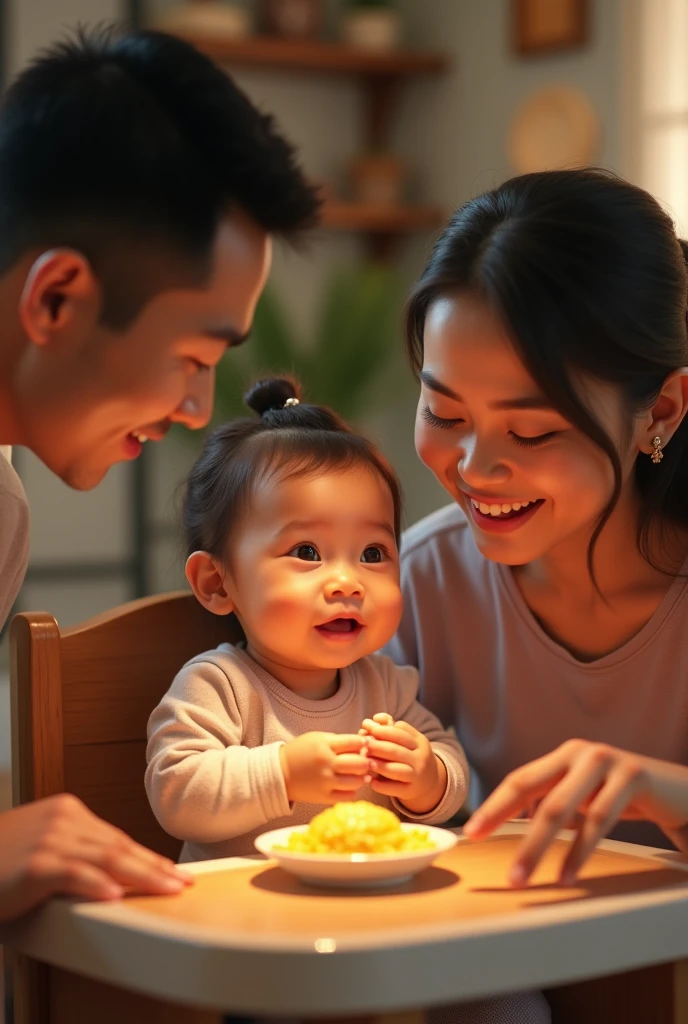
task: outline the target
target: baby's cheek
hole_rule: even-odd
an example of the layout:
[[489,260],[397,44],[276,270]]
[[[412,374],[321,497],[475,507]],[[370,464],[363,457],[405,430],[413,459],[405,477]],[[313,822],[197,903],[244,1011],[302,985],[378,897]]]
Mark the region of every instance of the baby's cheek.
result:
[[401,620],[403,609],[403,600],[400,588],[397,582],[390,579],[379,595],[377,604],[380,617],[384,616],[385,625],[393,634],[396,630]]
[[297,615],[301,617],[312,613],[312,598],[301,592],[298,583],[290,587],[272,588],[264,594],[264,604],[272,616],[282,616],[286,618],[293,618]]

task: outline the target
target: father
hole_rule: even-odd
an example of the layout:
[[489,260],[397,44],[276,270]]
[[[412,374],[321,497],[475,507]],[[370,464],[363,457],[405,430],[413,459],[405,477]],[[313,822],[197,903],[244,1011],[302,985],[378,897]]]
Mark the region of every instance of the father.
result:
[[[318,200],[295,161],[293,150],[222,71],[184,42],[152,32],[121,37],[82,34],[48,50],[22,74],[6,94],[0,114],[0,445],[27,445],[61,480],[78,489],[94,488],[114,462],[137,458],[144,442],[160,441],[174,421],[195,429],[207,424],[212,408],[215,367],[227,349],[244,341],[271,262],[271,234],[292,237],[316,221]],[[76,797],[61,795],[0,814],[0,922],[18,916],[56,892],[103,900],[120,894],[124,885],[153,894],[178,891],[186,878],[175,865],[145,849],[92,814]],[[0,624],[5,621],[23,579],[28,556],[28,510],[23,489],[9,462],[0,454]]]

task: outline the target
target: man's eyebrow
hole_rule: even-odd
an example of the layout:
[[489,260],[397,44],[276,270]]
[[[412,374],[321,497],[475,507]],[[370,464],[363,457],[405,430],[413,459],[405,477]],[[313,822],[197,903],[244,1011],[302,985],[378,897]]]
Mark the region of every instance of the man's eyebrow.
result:
[[228,348],[234,348],[243,344],[250,337],[250,330],[243,334],[231,327],[226,328],[208,329],[203,332],[206,337],[224,342]]
[[[531,395],[501,400],[490,404],[490,408],[496,410],[551,410],[553,407],[551,402],[543,396]],[[420,376],[421,381],[427,388],[458,402],[463,402],[462,397],[447,385],[438,380],[430,371],[422,370]]]

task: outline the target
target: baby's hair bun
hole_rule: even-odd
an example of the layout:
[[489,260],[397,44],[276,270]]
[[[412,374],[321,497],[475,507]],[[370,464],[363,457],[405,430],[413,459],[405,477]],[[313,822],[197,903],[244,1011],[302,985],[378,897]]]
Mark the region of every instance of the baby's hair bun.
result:
[[288,399],[300,399],[300,389],[297,383],[293,379],[285,377],[273,377],[256,381],[244,395],[244,400],[247,405],[260,416],[271,410],[283,409]]

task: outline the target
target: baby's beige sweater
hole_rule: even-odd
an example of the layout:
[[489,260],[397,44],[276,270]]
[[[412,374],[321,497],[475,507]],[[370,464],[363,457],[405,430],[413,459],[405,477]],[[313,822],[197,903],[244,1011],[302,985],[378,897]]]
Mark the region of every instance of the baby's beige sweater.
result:
[[258,665],[243,649],[226,644],[194,658],[183,667],[149,721],[145,786],[155,815],[164,829],[185,843],[180,860],[187,861],[255,853],[254,838],[269,829],[306,823],[324,807],[305,803],[289,804],[279,757],[280,745],[311,730],[356,734],[364,719],[382,711],[407,722],[430,739],[433,750],[446,766],[447,786],[441,802],[427,814],[414,814],[364,785],[356,797],[395,809],[404,819],[432,824],[446,821],[458,811],[467,793],[468,769],[464,755],[453,734],[417,702],[418,674],[415,668],[397,666],[386,655],[371,655],[341,670],[338,692],[324,700],[310,700],[292,692]]

